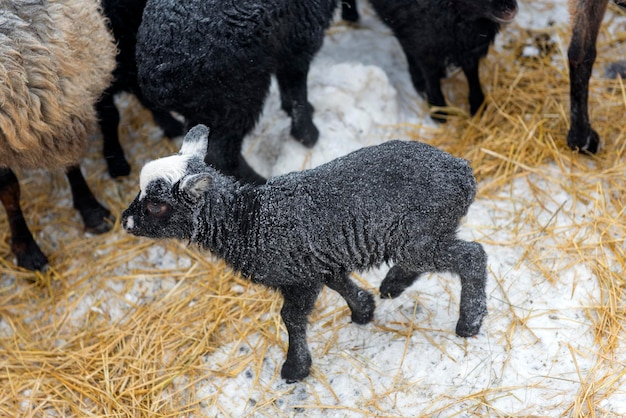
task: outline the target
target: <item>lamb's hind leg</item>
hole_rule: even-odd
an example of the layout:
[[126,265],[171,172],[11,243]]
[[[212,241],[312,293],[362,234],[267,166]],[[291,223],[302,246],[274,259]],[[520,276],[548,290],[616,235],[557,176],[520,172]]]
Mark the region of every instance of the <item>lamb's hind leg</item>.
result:
[[371,294],[358,286],[350,279],[349,274],[342,274],[329,276],[325,283],[328,287],[339,293],[346,301],[351,310],[353,323],[361,324],[365,324],[370,322],[373,318],[375,307],[375,303]]
[[387,274],[380,287],[381,297],[397,297],[423,273],[428,272],[450,272],[458,274],[461,280],[461,290],[460,313],[455,332],[460,336],[467,337],[478,334],[483,317],[487,314],[485,289],[487,273],[487,256],[480,244],[456,239],[448,242],[442,242],[429,247],[429,251],[413,251],[411,260],[404,260],[402,264],[394,266]]
[[309,375],[312,361],[306,337],[306,330],[308,322],[308,316],[313,309],[314,305],[322,286],[320,284],[310,288],[294,287],[284,287],[280,289],[284,299],[281,315],[288,332],[289,342],[287,356],[281,370],[281,375],[288,383],[292,383],[301,380]]
[[483,319],[487,312],[486,300],[487,256],[480,243],[454,240],[449,247],[440,253],[441,261],[438,265],[439,269],[450,271],[459,275],[461,282],[460,314],[456,329],[457,335],[464,337],[474,336],[478,333]]

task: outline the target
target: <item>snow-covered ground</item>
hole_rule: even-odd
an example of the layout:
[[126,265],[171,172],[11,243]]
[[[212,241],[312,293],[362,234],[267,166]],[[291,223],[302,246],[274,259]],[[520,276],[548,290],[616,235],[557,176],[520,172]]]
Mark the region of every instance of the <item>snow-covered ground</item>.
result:
[[[572,413],[572,404],[582,390],[591,390],[588,384],[601,355],[596,348],[594,324],[587,308],[603,297],[593,271],[584,265],[571,265],[552,248],[536,248],[536,254],[555,258],[556,280],[549,279],[528,260],[528,247],[514,244],[538,238],[524,234],[524,220],[517,217],[520,208],[526,208],[525,217],[555,229],[592,210],[585,201],[573,201],[562,187],[531,175],[516,180],[488,198],[479,197],[470,210],[461,230],[462,237],[482,242],[489,256],[488,303],[489,313],[478,336],[466,340],[455,335],[460,287],[457,276],[440,274],[424,277],[396,300],[378,300],[374,323],[364,326],[349,324],[349,314],[338,317],[346,325],[328,327],[328,316],[345,303],[335,292],[324,291],[308,330],[313,360],[313,375],[298,384],[289,385],[276,376],[286,355],[282,346],[263,346],[266,354],[261,365],[250,366],[236,376],[208,377],[193,384],[196,398],[212,399],[202,405],[205,416],[284,415],[333,417],[374,415],[405,416],[555,416]],[[441,128],[429,119],[424,101],[413,90],[401,47],[364,2],[360,3],[362,19],[357,28],[341,25],[332,28],[310,71],[309,94],[316,111],[314,119],[321,133],[318,145],[308,150],[289,137],[289,120],[281,110],[275,82],[259,125],[245,143],[246,158],[262,174],[270,176],[313,167],[364,146],[376,144],[403,135],[398,127],[410,126],[415,134]],[[568,19],[566,1],[522,3],[516,24],[539,29],[550,24],[565,25]],[[228,342],[203,359],[208,370],[261,347],[262,335],[243,341]],[[596,413],[605,416],[626,416],[626,381],[619,370],[614,371],[616,378]],[[173,258],[155,244],[154,264],[165,270],[193,264],[191,260]],[[358,275],[376,290],[388,267]],[[550,197],[538,206],[531,184]],[[144,283],[140,295],[149,298],[152,284]],[[127,313],[112,309],[109,313],[113,322]],[[556,168],[548,166],[544,171],[558,174]],[[453,104],[465,109],[467,104],[457,101]],[[626,362],[626,356],[614,364]]]

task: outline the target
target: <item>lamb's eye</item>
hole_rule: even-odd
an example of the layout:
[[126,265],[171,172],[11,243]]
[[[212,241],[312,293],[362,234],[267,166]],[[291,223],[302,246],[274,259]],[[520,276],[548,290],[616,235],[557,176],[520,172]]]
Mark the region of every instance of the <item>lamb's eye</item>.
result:
[[160,217],[166,214],[168,210],[168,204],[166,203],[150,201],[146,203],[146,209],[149,214],[156,217]]

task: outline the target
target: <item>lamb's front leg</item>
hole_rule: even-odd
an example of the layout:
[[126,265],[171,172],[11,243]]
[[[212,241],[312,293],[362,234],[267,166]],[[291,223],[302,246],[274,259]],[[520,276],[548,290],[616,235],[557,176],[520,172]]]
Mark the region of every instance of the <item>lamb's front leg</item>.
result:
[[287,329],[289,339],[289,343],[287,357],[282,367],[281,376],[289,383],[293,383],[301,380],[309,375],[311,364],[312,362],[306,338],[306,331],[308,320],[308,316],[311,312],[322,287],[321,283],[313,287],[304,288],[300,286],[284,287],[280,289],[284,299],[281,315]]
[[338,292],[346,301],[351,310],[353,323],[361,324],[368,324],[373,318],[375,307],[375,303],[371,293],[359,287],[352,281],[347,273],[341,273],[341,274],[329,276],[325,283],[328,287]]

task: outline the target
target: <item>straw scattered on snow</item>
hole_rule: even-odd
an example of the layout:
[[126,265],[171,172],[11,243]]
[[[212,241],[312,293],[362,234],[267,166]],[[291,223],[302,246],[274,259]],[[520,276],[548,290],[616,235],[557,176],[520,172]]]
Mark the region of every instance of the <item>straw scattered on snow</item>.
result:
[[[287,350],[283,326],[279,318],[280,300],[276,294],[232,275],[228,267],[178,242],[155,243],[125,235],[117,223],[113,234],[85,237],[80,229],[80,220],[72,208],[62,174],[22,173],[22,200],[27,221],[53,266],[45,275],[16,270],[10,251],[6,215],[0,216],[0,416],[10,416],[21,410],[21,416],[199,416],[203,408],[212,407],[228,415],[228,402],[219,388],[248,369],[259,371],[269,350]],[[626,31],[602,32],[590,97],[591,121],[603,140],[602,152],[595,156],[581,156],[564,145],[568,124],[567,28],[530,32],[513,25],[505,30],[502,50],[487,57],[481,69],[489,100],[481,118],[468,118],[460,108],[444,127],[429,130],[429,142],[471,161],[480,182],[479,199],[502,201],[517,198],[511,182],[525,180],[538,209],[520,206],[508,215],[516,237],[513,242],[499,242],[488,229],[480,231],[486,244],[524,247],[523,263],[532,266],[550,283],[558,283],[560,270],[576,265],[586,265],[600,285],[601,297],[586,307],[587,321],[594,325],[595,345],[589,348],[597,360],[593,368],[579,375],[579,392],[554,407],[561,415],[602,415],[602,399],[624,385],[626,281],[624,274],[626,225],[625,134],[626,91],[623,81],[602,79],[601,70],[614,56],[626,57],[622,46]],[[143,143],[143,153],[130,156],[135,174],[144,161],[177,151],[176,144],[165,144],[148,121],[149,115],[132,101],[124,116],[123,136]],[[99,143],[95,143],[90,154],[89,182],[118,217],[135,192],[135,179],[108,180],[99,152]],[[496,387],[457,399],[441,396],[423,409],[433,415],[459,404],[470,405],[465,412],[470,415],[499,414],[490,404],[512,388]],[[280,363],[272,380],[254,382],[260,394],[248,413],[271,416],[281,415],[280,397],[296,389],[291,385],[270,389],[279,378]],[[309,337],[324,342],[317,358],[333,345],[339,328],[352,325],[338,319],[350,314],[345,304],[315,310],[311,320],[322,322],[323,333]],[[364,414],[389,413],[382,404],[407,388],[401,380],[395,386],[364,400],[361,407],[347,410]],[[408,340],[417,331],[429,340],[429,333],[407,318],[406,323],[376,324],[376,331],[397,333]],[[551,201],[550,190],[565,190],[572,198],[547,220],[536,213]],[[230,351],[221,363],[208,365],[203,359],[227,343],[245,342],[252,349]],[[465,80],[459,72],[446,82],[446,95],[464,105]],[[509,327],[504,336],[527,331],[526,322],[511,305]],[[310,399],[299,410],[342,410],[342,406],[310,403]],[[156,252],[176,268],[151,265],[145,261]],[[521,57],[526,45],[537,46],[545,55]],[[327,379],[314,367],[312,377],[333,393]],[[366,375],[372,364],[353,361],[354,369]],[[212,380],[214,392],[198,394],[198,386]],[[424,127],[401,126],[407,137]],[[495,277],[503,296],[507,294],[501,277]],[[553,222],[557,217],[571,218],[571,224]],[[583,354],[570,345],[573,360]]]

